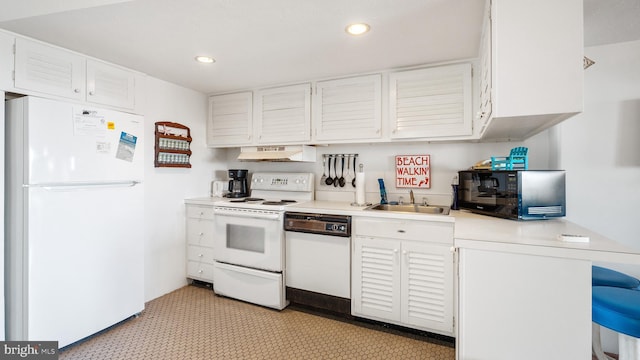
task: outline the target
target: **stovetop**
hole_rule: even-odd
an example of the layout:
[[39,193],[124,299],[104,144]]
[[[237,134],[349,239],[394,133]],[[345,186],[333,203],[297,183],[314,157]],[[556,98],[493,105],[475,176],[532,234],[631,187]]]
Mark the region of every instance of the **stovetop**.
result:
[[313,198],[304,200],[281,199],[269,198],[245,197],[247,198],[227,198],[214,202],[214,206],[219,206],[239,208],[258,209],[267,210],[282,211],[287,206],[298,203],[313,200]]

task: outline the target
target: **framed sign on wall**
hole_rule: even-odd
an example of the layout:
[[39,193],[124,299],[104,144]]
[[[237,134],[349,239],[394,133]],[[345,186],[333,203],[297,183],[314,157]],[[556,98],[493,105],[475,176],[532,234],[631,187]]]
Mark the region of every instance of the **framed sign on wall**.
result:
[[430,174],[430,155],[398,155],[395,157],[396,169],[396,188],[419,188],[423,189],[431,187]]

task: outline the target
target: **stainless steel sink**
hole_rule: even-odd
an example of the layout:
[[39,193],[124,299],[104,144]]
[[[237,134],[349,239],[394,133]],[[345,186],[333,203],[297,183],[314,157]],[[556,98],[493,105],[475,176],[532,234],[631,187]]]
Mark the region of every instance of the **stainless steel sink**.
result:
[[450,208],[446,206],[436,206],[413,204],[401,204],[397,205],[385,204],[378,204],[367,207],[365,210],[392,211],[390,212],[416,213],[429,214],[433,214],[448,215]]

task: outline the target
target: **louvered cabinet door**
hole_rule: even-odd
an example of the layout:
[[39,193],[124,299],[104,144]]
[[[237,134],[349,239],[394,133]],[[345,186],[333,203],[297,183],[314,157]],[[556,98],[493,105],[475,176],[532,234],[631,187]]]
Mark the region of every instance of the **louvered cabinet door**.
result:
[[453,333],[453,307],[454,303],[453,294],[453,276],[454,272],[453,255],[449,246],[435,245],[409,241],[404,241],[402,245],[402,278],[401,282],[402,296],[402,322],[418,328],[445,333]]
[[391,124],[391,139],[429,138],[467,136],[472,134],[472,105],[471,64],[456,64],[431,68],[398,72],[389,75],[389,117]]
[[253,101],[252,92],[244,92],[239,93],[209,96],[209,110],[207,126],[207,145],[211,147],[224,146],[232,147],[251,144],[252,138],[251,132],[252,128]]
[[257,143],[274,145],[292,143],[308,143],[310,139],[311,115],[311,84],[302,84],[290,86],[261,90],[257,93],[256,112],[256,131],[255,135]]
[[114,106],[127,109],[133,109],[135,97],[135,73],[101,62],[91,60],[87,60],[87,101],[98,104]]
[[354,240],[353,267],[352,272],[352,315],[396,322],[400,321],[400,241],[356,236]]
[[24,89],[68,98],[76,100],[85,100],[85,61],[83,57],[62,49],[17,37],[15,45],[15,88]]
[[381,139],[381,74],[358,77],[320,82],[316,83],[316,91],[314,97],[314,115],[313,120],[315,131],[315,139],[321,141]]

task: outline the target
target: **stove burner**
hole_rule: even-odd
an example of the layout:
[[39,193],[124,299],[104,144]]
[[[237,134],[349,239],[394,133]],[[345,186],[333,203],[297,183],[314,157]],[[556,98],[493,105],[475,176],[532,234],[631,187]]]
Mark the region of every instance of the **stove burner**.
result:
[[230,203],[235,203],[252,202],[262,201],[265,199],[259,198],[248,197],[246,198],[229,200]]
[[266,201],[262,202],[262,205],[285,205],[297,202],[294,200],[281,200],[279,201]]

